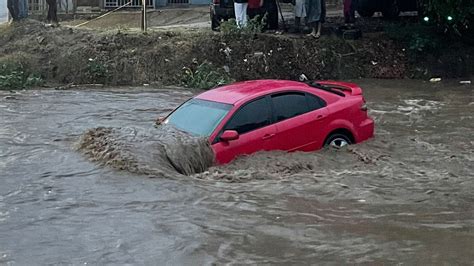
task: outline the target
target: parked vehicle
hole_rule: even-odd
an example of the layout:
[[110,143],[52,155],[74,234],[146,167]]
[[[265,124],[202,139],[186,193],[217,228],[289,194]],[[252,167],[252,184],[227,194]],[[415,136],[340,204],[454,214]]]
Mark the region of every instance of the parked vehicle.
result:
[[358,0],[357,6],[357,10],[359,14],[363,17],[372,17],[375,12],[382,12],[382,15],[387,18],[395,18],[399,16],[400,12],[409,11],[419,11],[419,7],[421,6],[421,0]]
[[365,100],[362,94],[362,89],[355,84],[343,82],[324,81],[310,84],[292,81],[274,80],[258,80],[237,83],[210,90],[198,95],[184,103],[163,120],[163,124],[168,124],[193,135],[208,138],[215,155],[218,164],[222,164],[230,162],[237,156],[264,150],[305,151],[314,151],[326,146],[340,147],[364,141],[372,137],[374,133],[374,121],[368,116]]

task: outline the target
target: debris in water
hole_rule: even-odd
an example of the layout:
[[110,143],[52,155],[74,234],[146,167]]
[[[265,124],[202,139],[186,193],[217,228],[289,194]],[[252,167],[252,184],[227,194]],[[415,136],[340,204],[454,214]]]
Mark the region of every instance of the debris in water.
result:
[[299,77],[299,81],[303,82],[308,80],[307,76],[305,74],[301,74]]
[[438,77],[434,78],[431,78],[429,81],[433,83],[440,82],[442,79]]

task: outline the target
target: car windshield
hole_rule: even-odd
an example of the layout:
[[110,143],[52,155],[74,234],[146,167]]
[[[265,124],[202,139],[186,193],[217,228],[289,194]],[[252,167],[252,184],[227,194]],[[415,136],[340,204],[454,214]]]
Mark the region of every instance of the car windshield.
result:
[[209,136],[229,111],[233,105],[198,99],[192,99],[182,105],[171,114],[164,122],[166,124],[170,124],[179,129],[198,136]]

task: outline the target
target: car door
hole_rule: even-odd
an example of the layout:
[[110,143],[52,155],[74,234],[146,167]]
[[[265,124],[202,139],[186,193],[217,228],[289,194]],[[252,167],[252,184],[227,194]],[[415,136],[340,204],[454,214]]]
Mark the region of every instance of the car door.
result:
[[278,149],[289,151],[299,150],[304,151],[309,151],[317,149],[321,147],[325,136],[323,136],[324,128],[324,121],[327,116],[326,104],[323,100],[316,96],[305,92],[287,92],[271,95],[275,125],[277,130],[276,141],[278,145]]
[[[249,154],[262,150],[267,150],[272,149],[272,143],[274,140],[276,132],[275,126],[271,122],[271,113],[270,100],[268,97],[264,97],[248,102],[240,107],[225,124],[225,125],[216,139],[212,147],[216,155],[216,158],[219,163],[228,163],[238,155]],[[236,130],[239,134],[239,138],[231,141],[223,141],[219,140],[219,136],[226,130]]]

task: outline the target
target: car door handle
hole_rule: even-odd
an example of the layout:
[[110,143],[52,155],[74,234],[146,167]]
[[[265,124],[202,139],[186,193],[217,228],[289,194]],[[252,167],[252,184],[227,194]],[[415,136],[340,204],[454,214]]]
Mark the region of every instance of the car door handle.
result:
[[316,118],[316,120],[320,120],[325,119],[326,116],[322,115],[318,115]]
[[262,138],[262,140],[266,140],[271,138],[275,136],[275,134],[265,134]]

